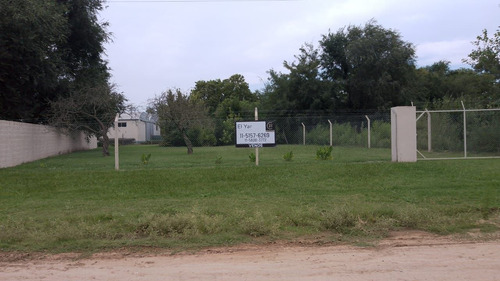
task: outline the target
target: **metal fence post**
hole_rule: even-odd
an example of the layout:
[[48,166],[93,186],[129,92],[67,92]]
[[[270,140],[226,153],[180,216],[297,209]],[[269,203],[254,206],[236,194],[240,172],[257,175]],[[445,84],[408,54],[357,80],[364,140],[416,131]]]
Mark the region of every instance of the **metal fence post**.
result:
[[329,130],[330,136],[330,146],[333,146],[333,133],[332,124],[330,120],[328,120],[330,131]]
[[119,171],[119,135],[118,128],[119,114],[117,113],[116,115],[114,124],[115,128],[115,150],[114,148],[115,154],[115,170]]
[[464,129],[463,133],[464,137],[464,158],[467,158],[467,139],[466,134],[467,130],[466,129],[466,110],[463,101],[461,101],[461,102],[463,109],[463,125]]
[[427,116],[428,128],[427,126],[428,136],[428,152],[432,152],[432,144],[431,125],[431,116],[430,112],[429,112],[426,107]]
[[366,120],[367,118],[368,124],[368,148],[371,148],[371,121],[367,115],[365,115]]
[[303,128],[303,145],[307,144],[306,143],[306,132],[304,123],[301,123]]

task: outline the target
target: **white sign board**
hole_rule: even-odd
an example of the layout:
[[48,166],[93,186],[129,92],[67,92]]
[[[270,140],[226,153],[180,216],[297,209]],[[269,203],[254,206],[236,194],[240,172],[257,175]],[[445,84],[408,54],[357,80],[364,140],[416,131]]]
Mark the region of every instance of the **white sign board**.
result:
[[236,125],[236,147],[271,147],[276,145],[275,140],[275,134],[274,125],[272,122],[260,121],[247,121],[243,122],[236,122],[235,127]]

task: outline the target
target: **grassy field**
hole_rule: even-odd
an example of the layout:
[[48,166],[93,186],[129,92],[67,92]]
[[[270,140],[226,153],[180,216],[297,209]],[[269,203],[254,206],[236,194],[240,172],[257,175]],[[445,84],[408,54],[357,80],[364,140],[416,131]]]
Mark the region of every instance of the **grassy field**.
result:
[[[249,154],[255,150],[230,147],[212,148],[195,148],[195,154],[187,156],[185,148],[166,148],[155,146],[120,146],[120,171],[114,171],[114,157],[101,158],[99,150],[73,153],[0,170],[0,251],[13,251],[83,252],[125,247],[162,247],[179,250],[281,239],[314,238],[323,241],[366,241],[382,237],[390,231],[403,228],[424,230],[442,234],[467,232],[472,230],[487,233],[498,230],[500,201],[500,159],[478,160],[424,161],[413,163],[390,163],[390,150],[334,147],[332,160],[323,161],[315,159],[317,146],[283,146],[261,149],[259,167],[249,161]],[[293,161],[285,161],[282,155],[293,150]],[[142,164],[141,157],[151,153],[149,164]]]

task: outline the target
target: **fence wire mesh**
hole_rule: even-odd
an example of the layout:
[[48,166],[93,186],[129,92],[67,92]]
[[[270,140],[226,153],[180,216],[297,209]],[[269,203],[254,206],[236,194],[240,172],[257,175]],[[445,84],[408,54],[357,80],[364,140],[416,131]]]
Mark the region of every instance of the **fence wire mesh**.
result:
[[[264,116],[258,119],[275,124],[275,136],[277,145],[320,145],[349,146],[383,148],[390,148],[391,134],[390,113],[349,113],[338,115],[279,117],[270,115]],[[218,119],[212,120],[212,126],[191,128],[187,133],[193,145],[200,147],[211,147],[235,145],[235,121],[252,121],[252,118],[233,118],[224,120]],[[171,130],[162,132],[161,140],[156,139],[164,146],[185,146],[185,141],[179,132],[175,130]]]
[[417,122],[417,147],[420,158],[455,158],[478,157],[500,157],[500,110],[444,110],[442,111],[428,111],[420,112],[416,115],[422,115]]

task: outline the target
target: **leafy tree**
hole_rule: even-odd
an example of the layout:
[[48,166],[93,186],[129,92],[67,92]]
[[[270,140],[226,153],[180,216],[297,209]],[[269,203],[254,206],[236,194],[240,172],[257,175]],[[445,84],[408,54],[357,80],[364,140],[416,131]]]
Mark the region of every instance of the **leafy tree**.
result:
[[440,105],[443,100],[466,100],[470,103],[472,103],[477,107],[488,107],[500,105],[500,89],[496,83],[494,76],[488,73],[479,73],[473,70],[464,68],[453,70],[449,67],[450,62],[446,61],[440,61],[429,66],[423,67],[416,70],[414,78],[409,88],[414,101],[424,105],[428,108],[433,108]]
[[115,86],[107,83],[100,83],[81,86],[76,90],[71,92],[68,97],[60,97],[58,100],[51,102],[51,113],[50,124],[57,127],[71,131],[84,131],[88,137],[94,136],[102,140],[102,150],[103,156],[109,156],[109,139],[107,135],[109,129],[113,126],[116,115],[124,112],[127,108],[125,103],[126,99],[123,94],[116,91]]
[[104,0],[56,0],[66,8],[65,13],[67,18],[69,33],[67,39],[60,47],[64,52],[64,60],[68,67],[68,76],[77,80],[88,80],[105,75],[105,79],[109,78],[107,63],[102,57],[105,51],[104,44],[110,40],[110,35],[106,29],[109,24],[106,22],[99,22],[97,14],[104,8],[103,5]]
[[[236,74],[229,78],[221,81],[220,79],[208,81],[197,81],[195,88],[191,91],[190,98],[194,101],[199,101],[203,102],[207,109],[209,116],[215,119],[215,136],[218,144],[228,144],[232,143],[234,132],[234,121],[243,118],[247,118],[253,113],[253,109],[257,102],[258,98],[256,94],[251,92],[248,84],[242,75]],[[231,122],[233,125],[229,125]]]
[[384,110],[393,106],[409,102],[411,98],[408,86],[413,77],[415,69],[415,51],[413,45],[402,40],[400,35],[395,31],[384,28],[371,19],[364,27],[356,26],[350,26],[342,28],[335,33],[330,32],[322,37],[319,49],[315,49],[311,44],[305,44],[293,63],[284,62],[284,66],[289,72],[284,74],[270,69],[269,73],[270,77],[264,90],[262,100],[268,110],[281,111],[280,116],[287,115],[294,115],[302,111],[358,110]]
[[329,110],[335,107],[335,100],[331,94],[328,81],[322,81],[320,74],[320,62],[319,50],[315,49],[312,44],[305,44],[300,50],[300,54],[295,56],[296,62],[284,62],[284,66],[289,73],[281,73],[273,70],[269,71],[270,77],[265,89],[263,102],[267,110],[271,110],[275,112],[280,111],[279,115],[293,115],[303,111],[314,110]]
[[149,108],[149,111],[158,115],[162,134],[165,139],[168,139],[170,133],[172,133],[172,128],[174,133],[180,134],[187,148],[187,154],[193,154],[193,143],[189,135],[189,131],[195,128],[210,127],[210,121],[206,115],[203,103],[195,99],[191,99],[186,95],[182,93],[179,89],[173,90],[170,89],[154,99]]
[[48,1],[26,0],[0,0],[0,58],[0,117],[7,119],[18,119],[31,122],[46,123],[49,112],[49,103],[77,89],[76,83],[85,83],[99,79],[103,79],[98,83],[105,83],[109,77],[107,64],[101,57],[104,51],[104,43],[109,40],[109,35],[106,30],[107,23],[99,22],[96,14],[103,9],[103,0],[52,0]]
[[32,122],[43,122],[42,116],[46,115],[49,106],[46,100],[52,100],[56,97],[59,87],[64,82],[60,80],[66,70],[61,51],[59,47],[67,40],[68,32],[66,19],[64,15],[64,9],[61,5],[57,5],[55,1],[21,0],[14,1],[8,0],[0,0],[0,119],[21,120]]
[[428,66],[427,66],[416,69],[413,78],[407,87],[407,93],[412,102],[427,104],[426,106],[442,99],[447,95],[449,95],[450,88],[448,77],[451,71],[449,61],[440,61]]
[[210,115],[217,118],[226,118],[231,113],[240,113],[243,109],[240,102],[257,102],[257,96],[249,90],[249,86],[242,75],[236,74],[229,78],[221,81],[220,79],[207,81],[197,81],[195,87],[191,92],[190,97],[194,100],[198,100],[203,102],[207,108]]
[[375,20],[371,20],[362,27],[352,25],[341,29],[336,32],[324,35],[320,43],[322,49],[321,64],[323,71],[323,78],[335,84],[334,90],[339,92],[338,97],[345,95],[345,107],[351,109],[386,109],[403,103],[407,101],[404,90],[408,84],[415,67],[415,51],[413,45],[402,40],[400,34],[393,30],[382,28]]
[[494,33],[492,38],[490,38],[486,29],[484,29],[481,35],[476,37],[476,41],[472,42],[476,49],[471,52],[468,59],[462,60],[467,63],[473,67],[477,71],[481,73],[488,73],[494,75],[497,80],[500,80],[500,28]]

